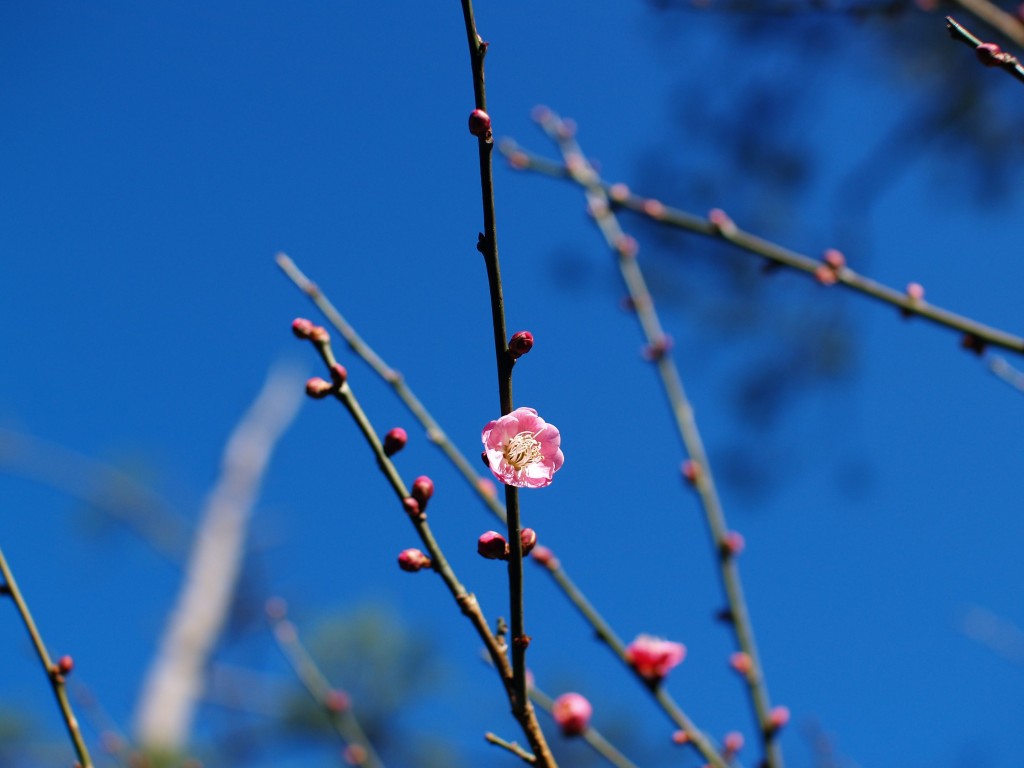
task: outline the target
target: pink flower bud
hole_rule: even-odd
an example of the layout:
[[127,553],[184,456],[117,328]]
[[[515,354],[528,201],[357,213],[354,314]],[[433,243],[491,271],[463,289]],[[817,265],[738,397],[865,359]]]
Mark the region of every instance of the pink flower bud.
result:
[[415,519],[424,517],[424,515],[419,501],[411,497],[407,497],[401,501],[408,516]]
[[735,671],[744,676],[749,675],[753,668],[753,663],[751,658],[746,652],[735,652],[730,657],[730,665]]
[[521,545],[522,549],[522,554],[525,558],[534,549],[537,543],[537,534],[532,528],[523,528],[520,532]]
[[56,668],[58,673],[66,676],[74,669],[74,663],[72,657],[69,655],[63,655],[58,661]]
[[433,566],[430,558],[420,550],[415,548],[409,548],[401,552],[398,557],[398,564],[403,571],[414,572]]
[[629,187],[625,184],[620,182],[612,185],[608,191],[608,195],[615,203],[621,203],[625,201],[629,198],[630,192]]
[[701,466],[699,463],[691,459],[686,459],[681,466],[681,474],[686,481],[694,486],[700,478],[702,473]]
[[708,215],[708,220],[716,232],[724,236],[729,236],[735,234],[738,229],[732,219],[723,210],[715,208],[711,210]]
[[651,198],[645,200],[642,205],[643,211],[647,216],[657,220],[662,218],[665,214],[665,207],[663,203],[655,199]]
[[686,649],[682,644],[665,640],[649,635],[641,634],[627,647],[626,652],[627,659],[636,671],[644,678],[651,681],[660,681],[667,675],[670,670],[682,662],[685,657]]
[[790,712],[788,708],[784,706],[777,706],[772,709],[769,714],[768,723],[769,728],[773,731],[777,731],[786,725],[790,719]]
[[491,120],[488,114],[484,110],[476,109],[471,112],[469,119],[469,130],[471,134],[479,138],[486,138],[490,134],[491,128]]
[[833,270],[838,271],[845,267],[846,262],[844,254],[840,251],[836,249],[827,249],[823,255],[823,261]]
[[412,485],[411,492],[412,497],[419,502],[421,510],[425,509],[427,502],[432,496],[434,492],[434,482],[427,476],[420,476],[415,479]]
[[683,745],[687,744],[690,740],[689,734],[682,730],[676,730],[672,735],[672,740],[674,744],[679,745]]
[[722,544],[723,553],[729,556],[735,556],[741,553],[745,547],[745,538],[738,532],[734,531],[730,531],[725,534]]
[[542,545],[536,545],[532,552],[533,560],[542,566],[555,568],[559,568],[559,561],[554,555],[551,549]]
[[317,399],[322,399],[330,395],[333,388],[332,384],[319,377],[313,377],[306,381],[305,390],[307,395],[312,398]]
[[346,692],[336,689],[332,689],[325,695],[323,703],[324,707],[328,712],[335,713],[341,713],[348,710],[352,704],[349,696]]
[[495,531],[487,531],[479,537],[477,548],[479,554],[486,559],[498,559],[507,560],[509,552],[507,540],[499,533]]
[[577,693],[565,693],[557,698],[553,705],[552,716],[564,735],[569,736],[577,736],[586,731],[592,714],[592,706],[586,698]]
[[814,275],[817,281],[821,284],[827,286],[834,285],[838,280],[835,270],[824,264],[816,268]]
[[654,342],[647,345],[642,348],[642,355],[647,361],[656,362],[664,358],[673,346],[673,338],[666,334]]
[[292,332],[297,338],[306,340],[310,338],[314,325],[311,321],[305,318],[297,318],[291,323]]
[[330,333],[322,326],[315,326],[311,329],[309,338],[315,343],[319,345],[323,345],[329,343],[330,339]]
[[353,766],[361,766],[365,764],[367,757],[367,753],[366,748],[358,744],[353,743],[346,746],[342,753],[342,756],[346,763]]
[[333,363],[330,368],[330,374],[334,385],[339,388],[345,384],[347,380],[347,369],[342,365],[338,363]]
[[623,233],[616,238],[614,245],[616,250],[623,258],[629,259],[637,257],[639,249],[639,245],[635,238],[627,234]]
[[724,736],[723,743],[724,751],[729,755],[734,755],[740,751],[744,744],[744,738],[742,734],[736,731],[731,731]]
[[513,335],[508,344],[509,355],[515,360],[528,353],[532,348],[534,344],[534,336],[528,331],[520,331]]
[[383,442],[383,449],[386,456],[392,456],[406,446],[408,439],[406,431],[401,428],[397,427],[390,430],[385,436]]

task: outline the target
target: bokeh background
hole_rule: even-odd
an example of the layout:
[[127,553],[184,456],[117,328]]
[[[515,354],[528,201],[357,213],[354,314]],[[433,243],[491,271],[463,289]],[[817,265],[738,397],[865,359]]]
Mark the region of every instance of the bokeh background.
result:
[[[482,425],[498,415],[485,274],[474,244],[481,225],[469,62],[459,3],[43,2],[0,7],[1,352],[0,383],[0,541],[53,651],[75,655],[75,678],[101,706],[83,706],[83,726],[103,765],[99,733],[117,728],[130,737],[141,684],[180,586],[180,553],[216,478],[225,441],[275,364],[319,374],[312,350],[291,338],[289,321],[315,312],[274,266],[274,253],[288,251],[386,360],[401,371],[454,441],[475,456]],[[1024,747],[1020,458],[1021,393],[997,378],[949,332],[794,273],[762,274],[757,258],[629,218],[712,458],[729,520],[748,540],[741,565],[773,698],[794,713],[782,743],[791,766],[1018,766]],[[1019,322],[1022,87],[947,38],[942,15],[952,12],[984,39],[1003,40],[956,5],[846,3],[480,2],[476,20],[486,40],[489,105],[496,134],[554,157],[529,113],[540,102],[578,121],[580,142],[607,178],[701,214],[721,206],[745,227],[812,255],[838,246],[853,268],[897,288],[918,280],[931,301],[1011,331]],[[399,572],[394,557],[416,540],[349,417],[332,402],[309,402],[278,445],[265,476],[231,623],[216,652],[190,751],[209,765],[338,765],[341,749],[294,680],[267,630],[262,604],[277,594],[337,686],[349,690],[391,765],[512,765],[481,733],[518,737],[497,680],[479,659],[479,643],[436,578]],[[561,428],[567,464],[549,489],[523,494],[525,517],[623,637],[650,632],[687,644],[689,655],[668,684],[690,714],[716,738],[733,728],[754,735],[739,681],[727,666],[732,637],[714,618],[722,600],[699,508],[678,477],[681,450],[606,249],[573,186],[497,166],[498,225],[510,330],[530,329],[538,344],[516,369],[516,398]],[[594,722],[641,766],[698,764],[670,742],[671,726],[536,567],[526,564],[530,666],[546,691],[578,690],[595,703]],[[380,432],[401,424],[412,437],[398,464],[408,478],[427,473],[437,484],[430,520],[455,566],[491,618],[506,613],[503,566],[475,555],[475,537],[495,524],[379,379],[345,351],[353,387]],[[46,683],[11,606],[0,606],[0,765],[70,765],[71,755]],[[127,474],[167,502],[135,510],[150,524],[141,535],[102,510],[110,469]],[[567,765],[591,765],[585,746],[552,736]]]

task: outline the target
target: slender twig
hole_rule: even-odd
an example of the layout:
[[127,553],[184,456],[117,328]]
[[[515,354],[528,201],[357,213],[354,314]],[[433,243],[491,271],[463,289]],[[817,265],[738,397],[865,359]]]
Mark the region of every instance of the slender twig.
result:
[[522,748],[519,744],[505,740],[493,733],[488,732],[484,735],[486,741],[507,751],[518,757],[528,764],[536,764],[536,758],[531,754]]
[[1021,392],[1024,392],[1024,373],[1008,363],[1002,356],[990,356],[988,363],[991,372],[1012,387]]
[[1024,47],[1024,27],[1019,19],[1003,10],[988,0],[955,0],[959,5],[985,23],[997,30],[1018,45]]
[[64,678],[71,668],[63,669],[52,661],[46,646],[36,625],[30,610],[16,582],[11,569],[1,549],[0,551],[0,575],[3,579],[0,589],[0,594],[8,595],[12,599],[29,635],[56,699],[69,736],[77,756],[80,768],[92,768],[93,764],[68,697]]
[[[493,140],[487,108],[484,63],[488,47],[477,32],[472,0],[461,0],[471,63],[475,105],[474,115],[486,120],[486,130],[475,130],[477,137],[484,230],[479,237],[477,247],[484,257],[489,288],[500,407],[502,416],[513,411],[512,377],[513,358],[509,353],[507,338],[496,226],[492,158]],[[509,550],[508,565],[513,683],[514,697],[511,705],[518,720],[532,722],[534,726],[527,730],[540,735],[540,743],[530,743],[541,764],[553,760],[544,741],[527,695],[526,666],[526,650],[530,640],[524,629],[523,560],[518,488],[506,484],[505,497]]]
[[[622,278],[628,290],[631,302],[647,341],[649,354],[656,365],[684,448],[690,459],[699,470],[694,476],[694,484],[699,494],[717,557],[721,577],[729,608],[729,616],[739,647],[751,660],[752,668],[746,679],[755,717],[761,733],[767,767],[782,768],[783,759],[770,718],[771,706],[737,564],[729,545],[727,524],[692,407],[686,395],[679,372],[670,352],[670,341],[664,332],[637,258],[635,241],[624,233],[611,207],[611,201],[598,176],[581,151],[570,128],[551,110],[539,109],[535,115],[545,132],[556,142],[575,181],[585,189],[589,209],[610,249],[615,253]],[[653,690],[660,703],[666,694],[660,687]]]
[[[1024,82],[1024,67],[1016,57],[1004,51],[996,44],[983,42],[951,17],[946,17],[947,27],[952,38],[960,41],[972,48],[983,65],[1002,69],[1019,81]],[[1019,22],[1015,22],[1018,27],[1024,28]]]
[[[593,182],[608,195],[612,208],[622,208],[642,215],[663,225],[722,240],[780,266],[815,275],[828,266],[826,262],[788,249],[747,232],[730,222],[730,226],[718,226],[709,219],[665,205],[661,201],[633,194],[624,184],[610,184],[596,177]],[[847,266],[833,273],[835,283],[895,307],[905,316],[918,316],[961,333],[983,344],[1002,348],[1019,354],[1024,352],[1024,338],[983,324],[879,283],[855,272]],[[515,169],[530,170],[549,176],[579,182],[565,165],[524,150],[511,141],[502,143],[501,149]]]
[[297,288],[309,297],[314,304],[341,335],[351,350],[370,366],[373,371],[392,387],[393,391],[423,427],[429,440],[437,446],[458,471],[487,507],[502,523],[506,522],[505,508],[487,484],[483,483],[474,466],[456,446],[409,386],[404,376],[389,365],[357,332],[315,282],[309,279],[290,257],[280,252],[276,257],[276,263]]
[[383,764],[354,713],[351,704],[343,694],[332,686],[300,639],[295,625],[280,612],[269,606],[267,613],[276,643],[302,684],[313,699],[327,714],[332,726],[347,745],[358,747],[348,753],[361,768],[382,768]]
[[[330,391],[344,406],[353,418],[375,456],[379,468],[402,504],[430,558],[431,566],[440,576],[462,612],[471,622],[484,643],[488,656],[498,671],[510,702],[514,705],[513,669],[505,652],[507,647],[491,630],[475,596],[467,590],[457,577],[435,538],[424,514],[417,511],[418,507],[409,508],[405,502],[412,500],[409,490],[386,452],[377,434],[354,394],[346,378],[340,382],[336,380]],[[551,756],[531,706],[527,708],[528,717],[520,717],[513,705],[513,711],[537,758],[537,764],[546,768],[556,768],[556,764]],[[339,370],[344,370],[336,361],[326,329],[317,329],[324,332],[312,340],[329,371],[336,377]]]
[[[596,752],[617,768],[638,768],[635,764],[626,757],[595,728],[589,725],[579,736]],[[539,707],[549,714],[553,711],[554,703],[553,699],[535,685],[530,688],[530,697]]]
[[[373,348],[368,345],[315,283],[306,276],[293,260],[284,254],[278,254],[277,263],[293,283],[312,300],[328,320],[341,334],[350,348],[382,378],[392,386],[393,390],[425,429],[428,436],[445,454],[492,513],[505,522],[505,508],[480,480],[470,463],[435,420],[410,387],[405,378],[388,365]],[[595,635],[609,646],[615,654],[646,687],[647,681],[631,666],[625,651],[625,646],[578,586],[573,583],[559,561],[555,558],[554,582],[595,630]],[[686,716],[678,717],[678,707],[673,704],[666,712],[677,727],[687,732],[691,742],[696,744],[707,739]],[[708,741],[706,749],[708,755],[717,755],[715,748]]]

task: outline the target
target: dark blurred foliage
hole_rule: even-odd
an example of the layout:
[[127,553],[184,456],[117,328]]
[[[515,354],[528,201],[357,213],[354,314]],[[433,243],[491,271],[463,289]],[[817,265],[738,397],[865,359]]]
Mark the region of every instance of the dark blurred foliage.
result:
[[[635,192],[699,214],[722,206],[742,228],[816,257],[828,246],[845,251],[855,269],[870,275],[872,249],[879,244],[871,229],[872,206],[910,170],[921,164],[934,179],[934,195],[968,205],[992,207],[1012,186],[1024,149],[1018,130],[1024,119],[1020,100],[1006,97],[1017,85],[1002,73],[979,66],[965,47],[949,38],[943,16],[956,14],[985,40],[1006,41],[956,4],[905,0],[649,0],[651,39],[665,51],[665,67],[675,66],[671,52],[700,46],[702,36],[715,39],[716,59],[699,77],[681,66],[677,85],[666,97],[672,117],[638,154],[637,166],[606,180],[627,182]],[[771,490],[781,475],[758,470],[764,451],[788,458],[799,471],[799,446],[779,428],[794,406],[819,392],[843,386],[856,374],[859,343],[851,325],[849,296],[838,290],[825,297],[813,280],[788,274],[767,275],[763,260],[734,248],[623,213],[623,226],[640,240],[649,283],[675,337],[684,377],[692,360],[711,370],[736,408],[734,436],[710,441],[717,470],[733,489],[760,495]],[[846,135],[822,132],[822,116],[829,114],[838,83],[858,82],[888,91],[884,104],[865,105],[865,120],[878,125],[868,144],[853,143]],[[560,253],[558,272],[579,272],[576,258]],[[832,467],[838,490],[845,494],[844,468]],[[844,457],[845,466],[867,467],[861,456]],[[837,163],[829,151],[839,149],[844,159]],[[575,288],[595,288],[577,280]],[[863,489],[867,475],[853,485]]]

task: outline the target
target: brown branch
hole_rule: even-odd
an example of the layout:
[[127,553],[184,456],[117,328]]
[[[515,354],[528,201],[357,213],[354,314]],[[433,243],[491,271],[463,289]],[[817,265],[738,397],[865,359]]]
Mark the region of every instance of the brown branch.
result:
[[[983,42],[951,17],[946,17],[947,27],[952,38],[960,41],[973,48],[978,58],[984,66],[1001,68],[1019,81],[1024,82],[1024,67],[1016,57],[1003,51],[997,44]],[[1014,23],[1024,31],[1024,25],[1014,19]]]

